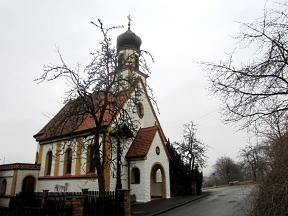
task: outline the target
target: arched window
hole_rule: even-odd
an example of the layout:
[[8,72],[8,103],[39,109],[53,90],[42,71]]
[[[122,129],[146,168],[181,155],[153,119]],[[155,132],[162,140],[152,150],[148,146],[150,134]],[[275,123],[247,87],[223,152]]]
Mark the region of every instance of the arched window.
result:
[[45,175],[51,175],[52,163],[52,151],[50,151],[52,150],[48,151],[46,155],[45,168]]
[[144,107],[142,103],[140,101],[137,105],[137,113],[140,119],[141,117],[141,120],[144,116]]
[[135,70],[139,70],[139,59],[138,55],[135,54],[134,59],[135,57]]
[[124,57],[124,53],[121,53],[118,57],[118,65],[120,68],[124,65],[125,61]]
[[6,179],[3,179],[1,183],[0,194],[0,196],[4,196],[6,193],[6,189],[7,183]]
[[86,172],[89,173],[94,173],[96,169],[95,151],[95,147],[94,145],[90,145],[88,146],[87,155],[87,159],[86,164],[87,162],[86,168]]
[[132,167],[131,176],[131,184],[140,184],[140,172],[139,168],[135,167],[133,169]]
[[65,153],[64,162],[64,174],[71,174],[72,166],[72,152],[71,148],[68,148]]
[[32,176],[28,176],[24,178],[22,184],[22,192],[34,192],[35,186],[35,178]]

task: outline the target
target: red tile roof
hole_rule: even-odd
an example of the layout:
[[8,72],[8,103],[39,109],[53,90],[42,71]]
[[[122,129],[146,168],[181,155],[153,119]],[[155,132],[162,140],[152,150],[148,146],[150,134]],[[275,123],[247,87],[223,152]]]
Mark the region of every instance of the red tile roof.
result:
[[126,155],[126,158],[132,158],[145,157],[147,154],[153,141],[158,128],[157,126],[153,126],[151,127],[143,128],[139,129],[139,130],[135,138],[128,151]]
[[[69,101],[38,133],[33,136],[38,141],[43,141],[55,138],[66,136],[83,132],[88,131],[96,127],[95,122],[92,117],[84,106],[86,105],[81,98]],[[124,93],[116,98],[112,96],[108,97],[108,107],[103,108],[103,104],[105,99],[104,95],[99,93],[94,93],[94,95],[90,98],[92,98],[97,118],[100,116],[101,109],[105,109],[105,111],[102,123],[107,126],[111,123],[112,119],[117,112],[121,109],[127,100],[127,94]]]

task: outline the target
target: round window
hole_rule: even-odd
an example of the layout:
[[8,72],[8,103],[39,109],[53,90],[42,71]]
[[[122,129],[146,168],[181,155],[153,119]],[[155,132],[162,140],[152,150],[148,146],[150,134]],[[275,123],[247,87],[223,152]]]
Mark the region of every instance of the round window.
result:
[[137,111],[139,118],[141,118],[142,119],[144,115],[144,107],[142,103],[140,101],[137,105]]

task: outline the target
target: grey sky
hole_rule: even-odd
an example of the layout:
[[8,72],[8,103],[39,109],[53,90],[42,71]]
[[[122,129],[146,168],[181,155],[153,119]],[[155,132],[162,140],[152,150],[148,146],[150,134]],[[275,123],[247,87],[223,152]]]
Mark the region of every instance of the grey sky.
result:
[[6,163],[17,162],[34,162],[36,149],[36,142],[32,136],[48,122],[47,116],[55,115],[62,105],[64,92],[67,87],[64,82],[58,82],[38,84],[32,81],[43,73],[43,64],[60,64],[55,47],[59,47],[62,54],[68,65],[87,64],[90,58],[89,54],[97,47],[97,30],[89,22],[100,17],[107,26],[116,25],[125,25],[125,28],[115,32],[115,43],[117,35],[125,31],[127,27],[127,15],[131,13],[132,21],[131,29],[142,38],[142,48],[151,51],[156,61],[151,67],[152,74],[148,81],[153,88],[160,110],[160,121],[167,137],[172,141],[181,140],[183,124],[193,120],[198,126],[198,137],[209,146],[207,172],[218,157],[225,155],[236,159],[239,148],[247,143],[247,135],[243,132],[236,132],[235,125],[225,125],[221,122],[219,112],[221,103],[209,94],[208,89],[207,75],[196,62],[201,60],[217,62],[226,57],[225,53],[232,51],[235,43],[231,37],[237,33],[239,26],[235,21],[250,21],[262,15],[265,1],[261,0],[189,0],[185,1],[149,0],[142,1],[128,0],[119,1],[113,0],[76,1],[66,0],[59,1],[53,0],[48,1],[26,0],[2,0],[0,4],[0,96],[1,100],[0,111],[0,134],[1,138],[0,165],[4,158]]

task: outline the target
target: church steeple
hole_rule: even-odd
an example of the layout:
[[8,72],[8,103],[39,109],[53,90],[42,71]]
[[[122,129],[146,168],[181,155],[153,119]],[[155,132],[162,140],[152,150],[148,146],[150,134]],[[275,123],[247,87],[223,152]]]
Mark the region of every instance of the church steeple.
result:
[[139,61],[140,47],[142,42],[140,37],[135,34],[135,33],[131,31],[131,18],[129,14],[128,18],[129,22],[128,23],[128,30],[117,37],[117,45],[118,59],[119,67],[123,69],[127,68],[128,67],[132,67],[134,71],[138,71],[139,69]]
[[128,30],[117,37],[117,49],[118,53],[125,49],[129,49],[133,50],[137,52],[140,52],[140,47],[142,42],[140,37],[135,34],[135,33],[131,31],[131,18],[129,14],[128,18],[129,22],[128,23]]

